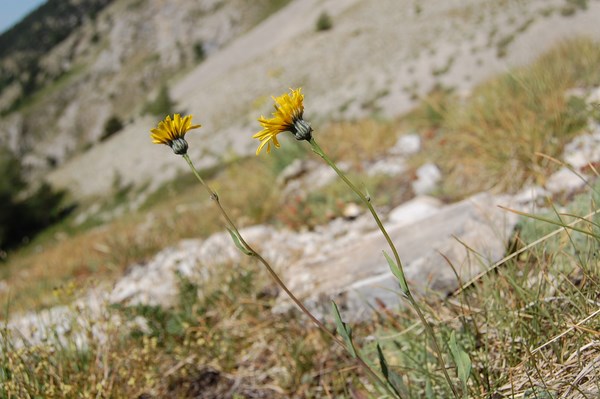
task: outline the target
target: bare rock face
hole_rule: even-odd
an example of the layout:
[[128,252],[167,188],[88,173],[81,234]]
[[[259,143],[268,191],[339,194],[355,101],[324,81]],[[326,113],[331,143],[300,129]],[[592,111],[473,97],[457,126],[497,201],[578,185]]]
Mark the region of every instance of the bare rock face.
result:
[[583,187],[586,183],[585,180],[570,169],[566,167],[562,167],[560,170],[550,176],[545,186],[548,191],[554,194],[571,191],[571,192]]
[[[369,213],[361,213],[351,220],[341,218],[308,232],[296,232],[264,226],[256,226],[242,229],[241,233],[281,275],[292,291],[320,316],[329,316],[329,300],[334,297],[343,309],[347,309],[349,319],[360,319],[371,313],[371,307],[381,303],[393,308],[402,303],[397,284],[381,251],[392,253]],[[396,244],[408,279],[415,292],[423,294],[432,292],[443,296],[459,286],[453,267],[461,280],[465,281],[481,271],[482,265],[490,265],[504,256],[507,243],[515,225],[517,217],[498,208],[497,204],[509,204],[510,197],[497,197],[484,193],[445,207],[429,198],[417,198],[391,212],[395,216],[385,223],[390,236]],[[244,256],[235,247],[227,233],[218,233],[203,241],[184,241],[179,245],[162,251],[146,264],[133,266],[129,273],[116,284],[109,298],[111,302],[129,305],[142,304],[172,306],[177,298],[178,286],[177,274],[197,282],[208,281],[217,266],[238,264]],[[274,311],[283,313],[294,307],[288,298],[281,293]]]
[[106,293],[101,290],[91,290],[83,297],[76,300],[68,306],[57,306],[39,311],[33,311],[11,317],[6,326],[13,339],[13,343],[18,347],[53,342],[63,345],[74,342],[78,349],[85,349],[91,336],[95,341],[102,342],[106,340],[106,325],[113,323],[121,323],[117,316],[110,313],[106,306]]
[[[566,145],[561,158],[565,161],[565,165],[549,177],[545,185],[546,190],[550,193],[554,194],[567,193],[572,193],[584,187],[588,181],[594,178],[595,174],[593,170],[600,161],[600,124],[593,120],[591,120],[588,125],[587,132],[575,138]],[[593,99],[600,95],[600,89],[595,89],[592,94]]]
[[390,223],[401,225],[408,225],[427,218],[431,216],[442,208],[442,202],[434,197],[424,196],[419,196],[402,204],[391,211],[388,217]]
[[[453,267],[461,280],[466,280],[481,271],[481,265],[490,265],[504,256],[508,240],[518,217],[497,208],[497,204],[506,203],[507,199],[483,193],[458,203],[447,206],[434,212],[429,216],[408,225],[398,222],[387,223],[388,233],[397,246],[410,285],[417,292],[424,293],[432,291],[439,295],[445,295],[459,286]],[[308,255],[284,270],[284,280],[289,282],[290,289],[307,302],[312,309],[321,316],[328,316],[330,311],[329,299],[333,297],[346,312],[347,319],[360,319],[371,312],[370,307],[377,307],[379,302],[393,308],[402,304],[397,284],[381,251],[391,252],[382,234],[376,229],[356,237],[352,245],[330,252],[324,260],[322,254]],[[275,311],[286,312],[291,304],[282,296]]]

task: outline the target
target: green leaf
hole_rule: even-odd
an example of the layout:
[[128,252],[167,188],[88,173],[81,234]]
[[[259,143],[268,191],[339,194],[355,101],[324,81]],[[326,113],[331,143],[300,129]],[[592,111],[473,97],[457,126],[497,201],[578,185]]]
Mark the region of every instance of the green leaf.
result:
[[400,397],[402,397],[401,391],[402,391],[404,387],[404,383],[401,377],[392,370],[389,367],[379,343],[377,343],[377,350],[381,369],[384,376],[386,380],[395,393]]
[[388,370],[387,361],[386,361],[383,353],[379,344],[378,342],[376,347],[378,354],[380,365],[382,372],[382,373],[387,380],[388,378],[389,372]]
[[248,250],[245,246],[243,246],[239,237],[238,234],[228,227],[227,229],[234,243],[239,250],[245,254],[252,257],[253,253],[252,252]]
[[355,359],[357,355],[352,339],[352,330],[347,324],[342,321],[340,313],[336,303],[332,300],[332,304],[337,330],[341,337],[342,336],[347,345],[347,349]]
[[172,317],[167,320],[166,326],[166,330],[169,334],[178,336],[184,333],[184,329],[181,322],[178,318]]
[[456,340],[456,335],[453,330],[450,337],[449,346],[450,350],[457,367],[457,371],[458,377],[461,381],[465,387],[469,378],[472,366],[471,361],[468,355],[458,344]]
[[433,399],[437,397],[435,396],[434,395],[433,388],[431,382],[432,381],[428,378],[426,381],[425,391],[425,395],[427,399]]
[[382,251],[388,263],[391,270],[394,275],[398,280],[401,288],[404,294],[408,295],[409,290],[407,282],[402,268],[398,266],[394,260],[384,251]]

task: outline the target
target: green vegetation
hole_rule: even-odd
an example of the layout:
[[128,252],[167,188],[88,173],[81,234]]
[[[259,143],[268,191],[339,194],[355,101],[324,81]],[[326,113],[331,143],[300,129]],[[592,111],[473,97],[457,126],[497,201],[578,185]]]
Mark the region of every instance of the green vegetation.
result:
[[146,104],[144,108],[144,112],[149,114],[163,118],[167,115],[172,114],[175,104],[171,98],[168,90],[167,86],[163,85],[154,99]]
[[67,86],[72,83],[74,79],[78,77],[85,68],[85,65],[81,64],[71,67],[69,71],[61,74],[53,80],[42,85],[35,83],[35,88],[27,93],[23,92],[5,109],[0,110],[0,115],[7,115],[13,112],[18,112],[29,111],[36,106],[49,98],[51,98],[53,94],[58,93]]
[[586,10],[588,7],[588,0],[566,0],[566,4],[564,5],[560,8],[560,12],[562,16],[571,16],[575,14],[578,10]]
[[6,251],[30,240],[32,236],[60,218],[64,210],[63,205],[64,192],[54,192],[49,185],[43,184],[35,188],[29,187],[22,174],[22,169],[19,161],[8,150],[0,148],[0,174],[2,178],[0,182],[0,254],[6,255]]
[[315,28],[317,32],[326,31],[332,29],[333,25],[333,22],[329,14],[325,11],[323,11],[319,16],[315,24]]
[[257,23],[267,18],[271,15],[275,13],[283,8],[289,4],[291,0],[261,0],[257,9],[258,15],[257,13],[256,19]]
[[103,133],[100,139],[102,141],[108,138],[118,132],[123,128],[123,123],[119,117],[113,114],[109,119],[107,119],[104,125]]
[[196,62],[200,63],[201,62],[205,60],[206,56],[206,52],[204,48],[204,43],[201,41],[199,41],[194,44],[194,55]]
[[[252,260],[207,266],[207,277],[181,278],[178,302],[171,309],[152,306],[115,306],[100,319],[77,324],[62,341],[51,337],[39,344],[17,347],[18,338],[5,329],[0,334],[0,397],[198,397],[267,397],[274,398],[383,397],[343,351],[295,313],[272,315],[278,292],[267,275]],[[545,213],[522,218],[505,260],[460,292],[445,299],[426,291],[424,312],[439,339],[449,375],[459,394],[469,398],[595,398],[598,392],[597,339],[600,323],[597,298],[600,287],[600,269],[597,261],[600,239],[598,215],[584,216],[596,211],[600,200],[598,183],[590,182],[590,191],[573,198],[557,198],[547,203]],[[557,167],[539,154],[558,157],[566,142],[582,131],[590,117],[596,117],[582,99],[565,97],[567,89],[597,87],[600,83],[600,45],[587,40],[577,40],[559,47],[529,67],[517,69],[477,87],[469,98],[461,99],[451,90],[439,87],[412,113],[399,121],[334,122],[315,127],[320,143],[334,159],[346,162],[353,180],[360,181],[373,195],[375,205],[392,205],[407,199],[398,193],[409,185],[410,170],[405,181],[371,177],[362,170],[365,161],[377,159],[408,128],[420,131],[426,149],[412,162],[434,161],[445,173],[441,196],[456,200],[486,188],[515,191],[527,183],[542,181]],[[44,251],[17,252],[4,267],[2,277],[14,290],[9,309],[17,310],[70,302],[90,285],[115,279],[133,262],[141,262],[156,251],[183,238],[202,238],[221,229],[222,223],[206,193],[187,173],[157,192],[142,209],[96,229],[86,230],[60,240],[38,242]],[[298,229],[322,223],[334,209],[353,197],[338,181],[311,192],[293,210],[294,199],[284,198],[274,179],[295,159],[315,156],[291,138],[282,138],[282,147],[269,157],[228,159],[226,165],[204,173],[236,220],[249,224],[277,221]],[[452,398],[426,334],[412,310],[380,308],[371,320],[351,326],[353,342],[404,398]],[[99,327],[106,339],[91,339],[85,347],[77,344],[79,336],[92,337]],[[349,336],[349,330],[339,321],[337,330]],[[577,221],[575,228],[564,228],[565,224]],[[48,293],[55,287],[54,298],[48,301]]]
[[455,57],[451,55],[446,61],[445,65],[442,66],[438,68],[434,68],[432,71],[432,75],[438,77],[436,76],[440,76],[444,75],[449,72],[449,71],[454,63],[455,59]]

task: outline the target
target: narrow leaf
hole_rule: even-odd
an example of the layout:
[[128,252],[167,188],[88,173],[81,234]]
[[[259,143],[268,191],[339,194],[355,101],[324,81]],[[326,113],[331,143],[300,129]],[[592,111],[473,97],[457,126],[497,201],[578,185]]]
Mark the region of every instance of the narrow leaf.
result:
[[450,350],[457,367],[457,371],[458,377],[461,381],[465,387],[469,378],[472,366],[471,361],[468,355],[458,344],[456,340],[456,335],[453,330],[450,337],[449,346]]
[[406,281],[404,273],[401,267],[399,267],[393,259],[384,251],[382,251],[388,263],[391,270],[394,275],[398,280],[401,288],[404,294],[408,294],[409,290],[408,285]]
[[382,373],[390,386],[393,390],[398,396],[398,397],[402,397],[401,391],[403,390],[404,384],[400,376],[390,369],[388,365],[382,350],[378,342],[377,347],[378,356]]
[[426,381],[425,391],[425,395],[427,399],[434,399],[437,397],[435,396],[434,395],[430,377]]
[[228,228],[227,229],[235,245],[240,251],[249,256],[253,255],[253,253],[243,246],[237,234],[232,229]]
[[386,379],[387,381],[388,377],[388,369],[387,362],[385,359],[384,355],[380,346],[378,342],[376,347],[378,354],[381,369],[382,373]]
[[347,345],[347,349],[355,359],[357,355],[352,339],[352,330],[347,324],[342,321],[340,313],[336,303],[332,300],[332,304],[335,320],[338,333],[342,336]]

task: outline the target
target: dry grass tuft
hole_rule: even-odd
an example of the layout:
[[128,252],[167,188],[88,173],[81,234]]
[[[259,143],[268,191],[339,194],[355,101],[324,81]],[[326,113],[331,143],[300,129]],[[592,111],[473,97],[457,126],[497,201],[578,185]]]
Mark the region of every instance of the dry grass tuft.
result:
[[[498,389],[499,392],[507,396],[536,397],[554,397],[576,399],[586,399],[600,397],[600,341],[592,340],[582,346],[562,345],[563,358],[558,360],[551,349],[547,349],[538,354],[534,362],[529,362],[518,365],[509,371],[509,382]],[[592,333],[599,334],[598,330]]]
[[566,96],[566,90],[578,87],[590,88],[600,84],[600,44],[583,38],[565,43],[543,56],[531,66],[517,69],[503,76],[494,79],[476,88],[469,98],[462,101],[448,91],[437,91],[426,101],[422,110],[416,114],[435,129],[435,137],[426,149],[427,157],[441,166],[446,175],[444,183],[444,194],[452,198],[461,198],[482,190],[494,188],[500,191],[516,191],[524,184],[540,182],[557,167],[536,154],[540,153],[555,157],[559,156],[565,144],[587,125],[588,112]]
[[379,121],[368,119],[355,122],[339,122],[326,124],[315,133],[318,141],[332,159],[339,159],[350,163],[356,168],[368,161],[376,159],[384,150],[393,146],[402,132],[397,123]]

